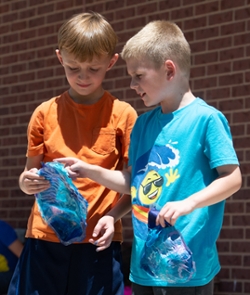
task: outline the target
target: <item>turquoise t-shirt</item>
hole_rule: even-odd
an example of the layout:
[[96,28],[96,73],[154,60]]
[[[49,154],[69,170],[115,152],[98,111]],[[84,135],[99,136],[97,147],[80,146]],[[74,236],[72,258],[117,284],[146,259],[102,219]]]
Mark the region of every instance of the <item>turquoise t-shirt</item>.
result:
[[[153,204],[160,209],[169,201],[182,200],[203,189],[219,176],[215,167],[232,164],[239,165],[233,145],[229,125],[224,115],[219,111],[205,103],[202,99],[196,98],[192,103],[172,113],[163,114],[160,107],[142,115],[138,118],[131,135],[131,141],[129,155],[129,164],[132,168],[131,194],[132,200],[132,213],[134,236],[131,264],[130,280],[138,284],[148,286],[176,286],[178,285],[164,282],[150,275],[140,268],[140,259],[147,235],[147,217],[149,209]],[[216,246],[216,242],[222,226],[225,200],[214,205],[197,209],[187,215],[179,217],[175,226],[181,233],[187,245],[193,253],[193,257],[196,267],[196,275],[189,281],[177,286],[201,286],[210,282],[220,269],[220,265]]]

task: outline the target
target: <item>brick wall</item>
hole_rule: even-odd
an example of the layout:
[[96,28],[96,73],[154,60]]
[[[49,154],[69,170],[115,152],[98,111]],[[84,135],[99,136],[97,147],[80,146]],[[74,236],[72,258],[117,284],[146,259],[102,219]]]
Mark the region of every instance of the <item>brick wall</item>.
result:
[[[224,112],[230,123],[235,146],[241,165],[243,176],[243,188],[227,201],[223,228],[218,243],[222,268],[219,275],[216,294],[250,294],[250,202],[248,197],[250,192],[250,75],[250,0],[215,0],[158,0],[138,1],[131,0],[117,1],[87,0],[0,0],[0,197],[0,218],[7,220],[15,227],[25,227],[33,200],[31,196],[25,196],[18,188],[18,177],[25,165],[26,139],[26,129],[31,113],[38,104],[68,88],[62,69],[54,53],[57,45],[57,32],[62,22],[75,13],[92,10],[103,14],[111,22],[119,37],[118,51],[120,51],[124,42],[149,21],[157,19],[166,19],[174,21],[182,28],[192,48],[192,65],[191,86],[194,93]],[[118,97],[131,103],[140,114],[147,110],[144,105],[129,88],[129,80],[124,63],[121,59],[113,70],[109,72],[104,86]],[[132,237],[130,214],[124,218],[124,237],[126,242],[130,244]]]

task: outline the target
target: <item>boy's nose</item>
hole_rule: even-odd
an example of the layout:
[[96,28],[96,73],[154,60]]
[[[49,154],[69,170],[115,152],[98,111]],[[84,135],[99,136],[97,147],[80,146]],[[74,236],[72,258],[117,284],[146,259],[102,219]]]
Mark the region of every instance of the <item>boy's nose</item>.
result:
[[134,80],[135,79],[131,79],[130,87],[131,89],[135,89],[138,85],[137,84]]
[[78,78],[81,80],[88,78],[87,77],[86,73],[82,72],[81,71],[78,75]]

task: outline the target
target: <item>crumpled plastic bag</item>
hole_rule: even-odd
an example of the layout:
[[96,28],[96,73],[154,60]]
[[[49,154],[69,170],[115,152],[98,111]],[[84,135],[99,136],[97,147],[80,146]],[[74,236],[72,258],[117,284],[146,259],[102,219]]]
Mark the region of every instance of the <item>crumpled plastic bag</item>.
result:
[[159,211],[151,209],[148,216],[148,234],[141,258],[141,267],[150,275],[163,281],[173,284],[185,283],[191,279],[195,274],[195,264],[193,260],[192,253],[184,241],[182,236],[179,231],[176,230],[175,227],[166,222],[166,227],[164,228],[160,225],[156,226],[155,222]]
[[42,168],[38,170],[38,174],[45,177],[45,179],[49,180],[51,185],[50,188],[42,192],[35,194],[39,210],[43,219],[55,232],[61,243],[67,246],[68,245],[74,242],[80,242],[86,237],[86,229],[87,223],[86,223],[88,203],[79,192],[68,175],[63,164],[56,162],[48,162],[46,163],[42,163]]

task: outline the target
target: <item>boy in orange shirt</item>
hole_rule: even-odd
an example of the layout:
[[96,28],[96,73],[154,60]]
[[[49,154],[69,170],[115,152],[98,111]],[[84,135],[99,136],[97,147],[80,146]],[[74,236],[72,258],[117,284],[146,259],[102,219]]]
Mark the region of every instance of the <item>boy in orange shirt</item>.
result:
[[[41,168],[41,162],[50,162],[59,157],[71,156],[111,170],[122,170],[128,159],[128,149],[131,131],[137,116],[135,111],[127,102],[122,102],[103,89],[102,83],[106,74],[116,63],[118,56],[115,52],[117,37],[109,23],[100,15],[96,13],[83,13],[73,17],[62,25],[59,31],[57,56],[64,69],[70,88],[62,94],[43,103],[36,108],[30,120],[27,133],[28,137],[27,160],[24,171],[20,176],[19,182],[21,190],[25,193],[31,195],[41,192],[49,188],[49,182],[37,174],[37,170]],[[88,208],[86,238],[80,243],[63,246],[53,230],[44,222],[38,209],[37,202],[34,203],[28,222],[25,247],[14,275],[8,294],[23,295],[35,294],[44,295],[82,294],[123,295],[123,276],[121,270],[120,244],[122,240],[121,221],[116,222],[114,226],[114,235],[110,247],[100,252],[96,250],[96,246],[88,242],[92,237],[94,227],[101,216],[105,215],[115,204],[119,198],[119,194],[89,179],[83,179],[73,182],[79,191],[88,202]]]

